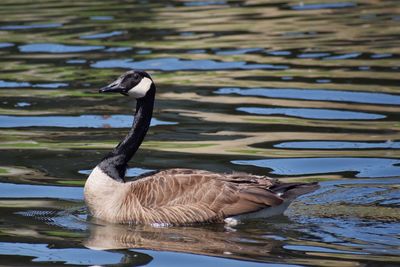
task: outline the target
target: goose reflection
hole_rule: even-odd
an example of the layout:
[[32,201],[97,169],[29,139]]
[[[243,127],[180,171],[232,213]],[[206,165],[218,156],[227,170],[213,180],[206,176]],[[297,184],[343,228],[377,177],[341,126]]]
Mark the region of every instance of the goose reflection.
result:
[[144,249],[186,253],[242,259],[250,259],[255,260],[260,257],[264,257],[270,254],[271,249],[281,245],[281,241],[270,239],[260,236],[243,231],[227,228],[222,225],[183,227],[156,227],[148,225],[132,226],[110,224],[98,222],[90,225],[90,235],[84,243],[87,248],[99,250],[110,250],[131,248],[136,249]]

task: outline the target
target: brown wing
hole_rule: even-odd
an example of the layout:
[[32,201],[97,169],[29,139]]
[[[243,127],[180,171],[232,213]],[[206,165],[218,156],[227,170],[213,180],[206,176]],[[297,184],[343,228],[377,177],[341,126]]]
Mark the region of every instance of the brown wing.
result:
[[137,210],[133,211],[139,219],[133,220],[142,223],[162,222],[174,224],[185,224],[202,222],[221,221],[226,217],[256,211],[266,207],[273,206],[281,204],[283,200],[267,188],[272,185],[271,180],[257,176],[253,176],[246,174],[241,174],[227,175],[198,170],[180,169],[172,169],[157,173],[133,182],[129,192],[127,195],[126,204]]

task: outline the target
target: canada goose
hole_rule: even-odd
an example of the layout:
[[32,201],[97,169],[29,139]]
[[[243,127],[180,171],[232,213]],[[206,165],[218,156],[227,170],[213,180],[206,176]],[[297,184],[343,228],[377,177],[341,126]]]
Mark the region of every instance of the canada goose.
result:
[[122,75],[116,80],[107,86],[99,90],[100,93],[119,93],[137,99],[136,112],[132,127],[126,136],[111,152],[106,155],[90,174],[85,184],[84,191],[85,200],[92,215],[97,218],[114,223],[145,224],[180,225],[215,222],[229,222],[234,223],[237,219],[268,216],[272,213],[283,212],[276,207],[286,208],[290,201],[300,195],[313,191],[319,186],[315,183],[281,183],[277,180],[266,177],[242,173],[224,174],[192,169],[168,169],[141,176],[132,181],[125,181],[125,174],[128,162],[138,149],[148,130],[152,116],[156,87],[150,75],[144,71],[132,70]]

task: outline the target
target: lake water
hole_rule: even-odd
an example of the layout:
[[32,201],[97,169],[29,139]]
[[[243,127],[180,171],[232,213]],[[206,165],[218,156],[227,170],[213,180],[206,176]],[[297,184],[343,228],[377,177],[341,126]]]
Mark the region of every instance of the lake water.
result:
[[[117,266],[376,266],[399,266],[400,261],[400,5],[398,0],[378,1],[243,1],[239,0],[183,1],[41,1],[5,0],[0,5],[0,260],[2,266],[112,265]],[[281,216],[243,223],[233,227],[214,225],[175,227],[120,226],[99,222],[89,216],[82,197],[84,180],[104,154],[118,143],[130,126],[134,104],[127,98],[115,95],[99,95],[97,90],[131,67],[150,71],[158,87],[156,107],[151,128],[141,149],[131,162],[130,177],[152,170],[179,167],[196,168],[222,172],[240,171],[267,175],[287,181],[320,181],[321,189],[300,198]]]

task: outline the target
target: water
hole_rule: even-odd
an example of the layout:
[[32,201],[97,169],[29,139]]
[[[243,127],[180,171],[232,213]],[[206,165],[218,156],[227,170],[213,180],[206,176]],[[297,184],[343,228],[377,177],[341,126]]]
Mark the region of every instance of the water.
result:
[[[400,158],[399,27],[400,17],[398,1],[159,1],[93,1],[67,2],[2,1],[0,11],[0,179],[0,262],[6,266],[70,265],[167,266],[395,266],[400,265]],[[140,151],[131,162],[129,177],[160,169],[179,167],[197,168],[221,172],[241,171],[267,175],[287,181],[320,181],[321,189],[300,198],[282,215],[263,220],[250,221],[231,227],[216,225],[177,227],[120,226],[97,221],[88,215],[82,193],[86,176],[106,152],[118,143],[130,126],[135,105],[123,96],[98,94],[97,90],[129,68],[144,68],[151,73],[158,87],[156,107],[150,131]]]

